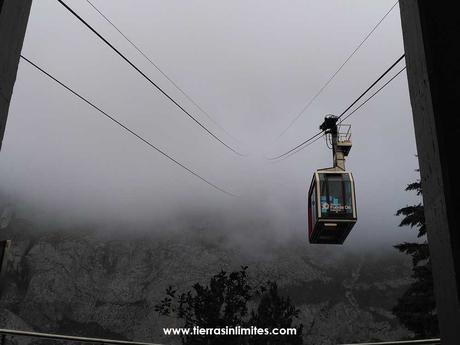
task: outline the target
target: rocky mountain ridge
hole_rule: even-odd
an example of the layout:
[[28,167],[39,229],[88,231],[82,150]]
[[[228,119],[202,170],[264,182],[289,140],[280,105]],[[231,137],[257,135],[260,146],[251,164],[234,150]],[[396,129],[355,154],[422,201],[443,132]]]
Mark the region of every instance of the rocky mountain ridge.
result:
[[291,240],[274,244],[269,248],[262,246],[251,252],[243,250],[236,245],[225,245],[225,236],[216,236],[212,229],[185,230],[181,232],[147,234],[136,236],[99,236],[95,233],[79,231],[48,231],[36,232],[30,224],[16,220],[1,234],[13,239],[5,286],[0,303],[0,327],[79,335],[154,342],[169,344],[177,343],[178,339],[162,336],[162,327],[179,325],[177,320],[161,317],[154,311],[154,306],[163,296],[168,284],[185,290],[196,282],[205,282],[214,274],[222,270],[236,270],[242,265],[249,266],[250,279],[255,283],[276,279],[282,293],[290,296],[301,312],[300,320],[305,326],[305,343],[310,344],[332,344],[377,340],[398,340],[412,336],[391,314],[391,308],[410,282],[410,262],[400,255],[380,255],[368,253],[356,253],[322,247],[306,246],[305,241]]

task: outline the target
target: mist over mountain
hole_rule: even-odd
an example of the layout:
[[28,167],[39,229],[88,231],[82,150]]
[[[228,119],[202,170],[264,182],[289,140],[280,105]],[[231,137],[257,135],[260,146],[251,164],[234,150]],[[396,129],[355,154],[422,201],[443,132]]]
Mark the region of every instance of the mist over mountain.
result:
[[0,303],[1,312],[0,327],[38,331],[156,342],[168,344],[177,343],[178,339],[162,336],[162,327],[178,325],[176,320],[158,316],[153,307],[163,297],[166,286],[173,285],[183,292],[197,282],[205,283],[210,277],[221,270],[238,270],[241,265],[249,265],[249,277],[255,284],[271,280],[277,281],[282,294],[290,297],[301,311],[300,320],[304,325],[306,344],[334,344],[353,341],[402,339],[411,335],[391,314],[391,309],[410,282],[410,260],[390,248],[359,250],[342,246],[325,247],[308,245],[304,235],[274,236],[273,225],[259,217],[247,218],[243,211],[240,218],[231,220],[218,213],[213,217],[187,212],[171,221],[152,222],[148,232],[146,227],[134,229],[128,223],[113,225],[112,229],[99,223],[66,224],[49,220],[40,224],[29,220],[10,206],[10,216],[2,231],[2,237],[13,239],[5,287]]

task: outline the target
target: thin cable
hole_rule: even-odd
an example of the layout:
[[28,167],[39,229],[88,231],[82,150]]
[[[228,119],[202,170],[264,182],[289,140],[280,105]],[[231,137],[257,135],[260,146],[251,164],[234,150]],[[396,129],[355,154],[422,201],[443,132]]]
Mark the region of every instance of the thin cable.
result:
[[[345,117],[343,119],[340,123],[344,120],[351,116],[353,114],[363,106],[371,99],[376,95],[392,81],[401,73],[406,69],[406,66],[402,69],[395,75],[390,79],[381,87],[368,98],[361,104],[349,114]],[[281,161],[293,155],[311,145],[322,137],[323,136],[321,136],[310,142],[306,145],[297,149],[295,152],[293,152],[279,160],[280,161]],[[325,134],[322,135],[325,136]]]
[[27,62],[32,66],[41,72],[80,99],[102,114],[109,119],[144,143],[158,152],[188,172],[219,191],[231,196],[237,196],[214,184],[202,177],[197,173],[178,161],[174,158],[163,151],[144,138],[110,115],[97,106],[86,98],[82,96],[78,93],[49,73],[27,58],[22,55],[19,56]]
[[294,119],[290,123],[280,134],[278,137],[279,138],[287,132],[290,128],[302,115],[312,104],[316,99],[324,90],[331,82],[336,76],[356,53],[367,40],[370,37],[383,21],[391,12],[398,3],[400,1],[396,1],[396,2],[386,13],[380,20],[365,37],[361,42],[334,73],[331,76],[326,82],[319,90],[302,109]]
[[[400,74],[406,69],[406,66],[405,66],[383,85],[377,90],[361,104],[349,114],[342,119],[339,124],[341,123],[356,112],[383,89]],[[291,153],[279,160],[280,161],[285,159],[304,149],[312,144],[318,140],[322,137],[326,135],[324,133],[323,136],[317,138],[306,145],[297,149],[296,151]],[[326,139],[327,141],[327,136]]]
[[[351,116],[353,114],[363,106],[371,99],[376,95],[392,81],[401,73],[406,69],[406,66],[403,68],[395,75],[390,79],[381,87],[368,98],[361,104],[349,114],[343,118],[344,119],[340,121],[340,123],[344,120]],[[312,144],[321,138],[322,136],[318,138],[317,138],[306,145],[302,147],[301,147],[294,152],[280,159],[280,161],[285,159],[304,149]],[[323,136],[325,135],[324,133]]]
[[[404,54],[399,58],[375,81],[354,101],[338,116],[338,120],[350,109],[363,97],[383,78],[404,58],[405,54]],[[269,160],[275,160],[283,157],[289,155],[293,152],[297,154],[299,148],[313,140],[323,132],[320,132],[306,140],[288,151],[278,156],[269,158]],[[376,92],[380,91],[380,89]],[[386,86],[387,84],[383,85]]]
[[275,162],[277,163],[282,161],[292,156],[302,150],[308,147],[322,138],[326,135],[325,133],[321,132],[321,136],[320,136],[313,140],[309,142],[305,145],[301,147],[300,147],[295,151],[285,156],[284,156],[277,161]]
[[61,0],[56,0],[73,15],[90,30],[100,39],[122,58],[126,62],[133,68],[152,85],[166,97],[196,123],[210,135],[226,147],[238,155],[243,156],[243,155],[227,144],[219,138],[202,124],[192,115],[186,110],[176,101],[170,96],[150,78],[143,72],[132,62],[116,48],[87,22],[73,10],[64,2]]
[[341,113],[338,117],[339,120],[349,109],[350,109],[371,89],[382,79],[402,60],[405,56],[405,54],[402,54],[401,57],[396,60],[381,76],[364,91],[356,100]]
[[302,146],[307,144],[311,141],[315,139],[322,134],[324,133],[321,131],[316,134],[308,139],[304,141],[288,151],[280,155],[273,157],[267,158],[270,160],[276,160],[288,155],[292,152],[295,151]]
[[150,58],[142,51],[138,45],[137,45],[122,32],[105,14],[90,1],[86,0],[89,5],[107,22],[129,43],[135,49],[157,70],[179,91],[194,105],[212,122],[221,130],[227,134],[228,136],[237,141],[237,139],[233,136],[221,125],[206,111],[195,101],[173,80],[169,76]]
[[400,74],[406,69],[406,66],[405,66],[399,71],[390,79],[382,86],[377,90],[361,104],[355,109],[341,120],[339,123],[340,124],[341,123],[352,115],[363,106],[371,99],[376,95],[391,82]]

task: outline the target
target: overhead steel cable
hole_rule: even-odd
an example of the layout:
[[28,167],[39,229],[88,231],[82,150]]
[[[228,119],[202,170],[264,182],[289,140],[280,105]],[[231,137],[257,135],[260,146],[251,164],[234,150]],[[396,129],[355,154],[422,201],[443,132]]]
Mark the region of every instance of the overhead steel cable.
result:
[[[347,112],[349,110],[363,97],[380,81],[404,58],[406,54],[402,54],[402,56],[397,59],[389,68],[370,85],[365,91],[346,108],[338,117],[338,119],[342,118]],[[316,134],[308,139],[304,141],[288,151],[284,153],[277,156],[268,158],[270,160],[276,160],[288,155],[292,153],[296,153],[301,150],[301,147],[307,144],[311,141],[315,139],[323,133],[322,130]],[[382,87],[383,89],[388,83]],[[401,70],[398,74],[402,72]],[[390,81],[394,79],[393,77]],[[378,89],[377,93],[380,91]],[[364,101],[367,102],[368,100]]]
[[[341,123],[352,115],[362,107],[375,96],[382,90],[397,77],[406,69],[406,66],[405,66],[400,70],[391,78],[384,84],[378,89],[362,103],[339,122],[339,124]],[[325,135],[326,134],[322,133],[323,135],[310,142],[306,145],[303,146],[299,148],[294,152],[293,152],[288,155],[283,157],[281,160],[283,160],[304,149],[312,144],[321,138],[321,137]]]
[[308,147],[316,142],[325,136],[325,133],[321,132],[318,133],[319,136],[314,135],[316,137],[313,141],[311,137],[309,141],[302,146],[300,146],[288,154],[285,155],[281,157],[277,160],[271,159],[271,162],[276,163],[288,158],[300,151]]
[[383,89],[397,77],[406,69],[406,66],[405,66],[400,70],[391,78],[384,84],[378,89],[369,97],[362,103],[356,108],[346,116],[341,119],[339,123],[340,124],[356,112]]
[[402,54],[383,74],[373,83],[348,107],[338,116],[339,119],[350,109],[370,90],[382,79],[405,57],[405,54]]
[[396,1],[394,4],[377,23],[372,29],[364,38],[361,42],[339,67],[330,77],[317,92],[308,102],[297,115],[289,124],[279,135],[278,138],[284,135],[292,126],[323,92],[326,88],[349,61],[369,38],[391,12],[398,3],[400,1]]
[[270,160],[276,160],[284,157],[295,151],[304,145],[317,138],[323,134],[322,130],[321,132],[316,133],[315,135],[304,141],[288,151],[284,153],[277,156],[268,158]]
[[239,152],[227,144],[213,133],[206,127],[201,123],[183,107],[168,94],[157,84],[150,78],[123,54],[106,39],[86,21],[72,9],[62,0],[56,0],[73,15],[91,31],[108,46],[133,68],[152,85],[159,91],[175,105],[198,125],[216,140],[229,149],[238,155],[243,156],[243,154]]
[[159,72],[183,95],[213,123],[221,130],[234,140],[237,141],[237,139],[232,135],[221,125],[205,110],[187,93],[171,78],[137,45],[129,38],[115,25],[113,21],[109,18],[97,7],[90,1],[86,0],[89,5],[108,23],[140,54]]
[[180,162],[159,148],[143,137],[132,130],[124,124],[116,119],[111,115],[106,112],[89,100],[81,95],[49,73],[41,67],[22,55],[20,57],[25,61],[58,84],[93,108],[110,120],[141,141],[158,152],[162,155],[205,183],[219,191],[231,196],[237,196],[214,184],[201,176],[197,173]]

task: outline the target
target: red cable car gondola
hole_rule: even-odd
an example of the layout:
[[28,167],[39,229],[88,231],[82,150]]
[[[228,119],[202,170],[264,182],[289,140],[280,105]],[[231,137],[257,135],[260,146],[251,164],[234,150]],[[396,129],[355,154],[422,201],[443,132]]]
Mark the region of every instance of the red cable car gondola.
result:
[[337,126],[337,122],[338,118],[334,116],[328,116],[320,127],[326,134],[330,136],[334,159],[334,164],[333,168],[321,169],[315,172],[308,193],[308,235],[310,243],[327,244],[342,244],[348,235],[357,220],[356,202],[354,180],[351,172],[345,171],[345,158],[348,154],[351,148],[351,135],[349,125],[347,133],[339,133]]
[[342,244],[357,220],[355,197],[353,176],[350,172],[338,171],[318,170],[314,175],[310,187],[308,196],[308,207],[309,229],[308,234],[311,243],[336,244]]

